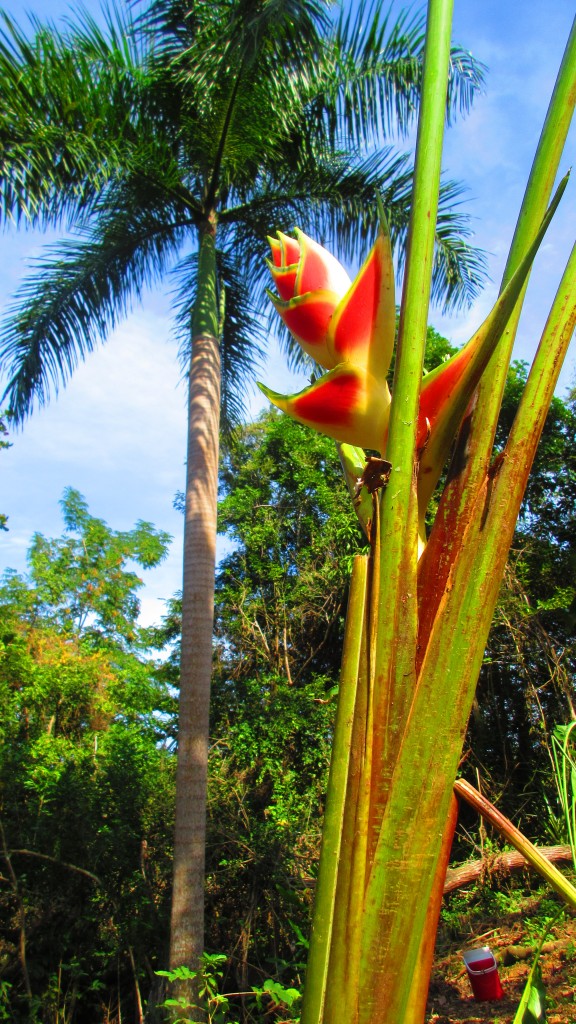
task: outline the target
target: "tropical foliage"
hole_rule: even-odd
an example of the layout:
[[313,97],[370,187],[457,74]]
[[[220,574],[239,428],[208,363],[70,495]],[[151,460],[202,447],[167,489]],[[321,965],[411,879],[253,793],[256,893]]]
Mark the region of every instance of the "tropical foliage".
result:
[[[248,215],[292,213],[303,190],[319,225],[341,235],[342,253],[362,246],[370,229],[365,200],[379,187],[386,209],[372,253],[351,285],[315,273],[304,289],[310,263],[326,271],[328,260],[304,234],[272,242],[272,268],[286,325],[310,355],[309,339],[287,316],[321,290],[331,290],[321,363],[329,372],[294,399],[271,395],[283,409],[334,436],[370,553],[354,557],[335,722],[323,716],[327,677],[320,672],[330,632],[341,625],[340,607],[329,600],[320,615],[306,611],[301,629],[312,628],[300,672],[309,671],[320,714],[281,695],[297,689],[282,562],[270,575],[270,604],[241,595],[235,610],[236,643],[251,643],[253,657],[267,650],[271,675],[242,676],[247,704],[260,708],[253,726],[235,735],[234,758],[222,758],[218,778],[251,776],[251,793],[261,793],[272,849],[280,855],[288,816],[303,813],[319,795],[324,743],[334,738],[302,1017],[305,1024],[377,1024],[382,998],[395,1024],[423,1021],[433,941],[455,817],[452,787],[516,518],[574,320],[574,256],[569,262],[503,448],[493,445],[524,283],[567,181],[546,209],[574,103],[574,32],[552,97],[498,301],[469,344],[422,380],[429,297],[442,289],[449,303],[474,286],[478,262],[459,244],[442,246],[440,172],[443,126],[454,97],[449,0],[429,0],[419,129],[393,383],[387,378],[395,339],[392,246],[404,230],[382,160],[350,161],[346,149],[383,131],[387,110],[372,61],[381,25],[378,9],[365,36],[350,16],[330,26],[320,4],[235,4],[191,9],[157,0],[141,18],[132,51],[111,23],[104,34],[88,20],[61,37],[39,28],[31,44],[9,24],[0,61],[5,80],[3,195],[6,212],[50,223],[67,217],[77,237],[44,266],[40,288],[17,307],[5,334],[4,354],[12,364],[8,390],[18,419],[65,378],[147,280],[165,273],[190,230],[192,259],[184,267],[186,337],[191,341],[189,432],[171,945],[171,963],[201,964],[209,682],[212,669],[212,602],[220,387],[228,363],[241,383],[243,328],[227,341],[223,323],[248,323],[233,287],[252,264],[261,232],[247,230]],[[60,635],[74,642],[56,655],[58,687],[76,643],[121,669],[133,646],[134,581],[124,577],[124,561],[131,551],[144,565],[160,558],[165,540],[145,525],[120,538],[93,521],[79,496],[70,493],[64,506],[83,546],[36,539],[31,557],[31,581],[7,579],[7,606],[19,602],[7,646],[32,612],[57,633],[46,665],[35,637],[25,678],[47,680]],[[95,872],[7,840],[3,840],[24,1006],[30,1016],[38,1008],[28,964],[26,875],[15,872],[15,857],[36,858],[99,881]],[[97,734],[101,713],[112,737],[117,713],[104,701],[94,717],[72,671],[71,691],[82,712],[76,727]],[[262,712],[290,713],[295,704],[299,713],[267,741],[260,727]],[[58,692],[47,722],[38,696],[40,732],[49,736],[66,721]],[[331,544],[346,544],[345,568],[359,525],[340,533],[338,510],[334,529],[322,523]],[[129,934],[126,940],[136,1013],[143,1017],[138,965]],[[110,588],[91,561],[92,528],[98,555],[113,549]],[[293,745],[304,765],[304,784],[283,788]],[[219,663],[224,693],[231,694],[233,646],[221,646]],[[169,703],[152,711],[155,752],[165,739]],[[198,1000],[207,979],[186,968],[184,1001]],[[297,740],[312,721],[318,749],[305,758]],[[29,735],[29,708],[16,706],[16,738]],[[351,70],[339,51],[361,39],[359,63]],[[441,497],[432,496],[464,419]],[[170,662],[152,675],[154,690],[170,685]],[[33,836],[52,794],[41,787]],[[258,861],[256,831],[240,870]],[[240,277],[225,275],[228,258],[242,263]],[[409,73],[398,90],[408,95],[419,74]],[[257,539],[261,552],[274,543],[266,527]],[[220,248],[233,222],[235,249]],[[54,982],[60,1013],[62,960]],[[244,809],[241,784],[227,793]],[[65,1012],[76,1010],[76,977]],[[312,636],[323,618],[327,626],[320,644]],[[104,115],[93,133],[91,117],[96,108]],[[314,533],[314,515],[297,525]],[[9,662],[7,690],[19,674]],[[102,144],[97,151],[83,141],[88,134]]]
[[1,898],[4,1020],[28,1021],[105,1019],[115,1006],[131,1005],[133,1014],[147,994],[146,965],[162,954],[166,915],[165,887],[170,858],[174,765],[166,745],[166,731],[176,712],[168,685],[158,678],[138,623],[140,581],[133,566],[155,567],[167,552],[168,537],[145,522],[126,532],[116,532],[90,513],[80,494],[70,488],[62,499],[66,534],[52,541],[37,533],[29,553],[29,575],[6,572],[0,588],[0,688],[2,695],[0,778],[0,833],[3,864]]
[[[379,4],[361,4],[329,22],[326,4],[199,4],[190,8],[174,0],[156,0],[133,22],[117,8],[106,16],[103,28],[89,15],[80,15],[59,33],[35,21],[32,36],[6,17],[0,50],[4,138],[1,178],[3,220],[32,225],[65,224],[73,230],[72,238],[49,250],[20,292],[3,329],[3,353],[11,410],[20,420],[51,393],[106,334],[144,287],[171,271],[176,275],[175,314],[188,353],[197,270],[198,233],[210,221],[217,232],[218,277],[226,293],[222,376],[224,410],[237,413],[246,375],[258,358],[263,337],[255,327],[264,309],[262,257],[271,228],[296,221],[337,238],[349,257],[359,253],[359,234],[374,229],[373,198],[382,193],[398,243],[406,237],[411,178],[409,160],[391,144],[363,159],[351,156],[362,142],[374,142],[383,128],[391,138],[409,129],[416,114],[422,73],[423,23],[421,15],[392,22]],[[483,278],[481,255],[467,245],[467,217],[451,209],[462,188],[446,184],[438,227],[437,292],[450,305],[474,297]],[[454,48],[449,114],[467,110],[483,81],[482,70],[468,52]]]

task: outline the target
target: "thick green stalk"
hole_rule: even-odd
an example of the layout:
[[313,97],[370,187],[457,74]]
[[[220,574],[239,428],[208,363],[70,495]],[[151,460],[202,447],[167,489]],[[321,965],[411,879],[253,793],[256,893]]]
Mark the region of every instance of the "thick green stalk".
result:
[[[574,20],[535,155],[502,281],[503,289],[517,268],[530,241],[534,236],[543,217],[551,195],[576,103],[576,19]],[[478,402],[473,418],[477,425],[475,431],[475,444],[478,462],[490,456],[509,363],[522,307],[520,302],[506,332],[503,351],[491,363],[480,384]]]
[[356,1024],[358,1017],[358,986],[365,886],[369,840],[369,819],[373,754],[373,679],[371,673],[373,652],[370,647],[373,630],[374,611],[380,588],[380,556],[378,522],[378,504],[376,497],[372,496],[374,526],[371,555],[368,561],[367,587],[360,674],[352,738],[353,750],[350,765],[344,824],[344,834],[347,856],[342,858],[338,881],[329,973],[328,993],[323,1024],[338,1024],[343,1019],[352,1024]]
[[412,487],[413,461],[416,440],[418,405],[428,318],[434,250],[449,61],[452,0],[429,0],[423,86],[416,155],[412,206],[407,248],[406,269],[399,324],[396,362],[386,455],[392,466],[390,479],[382,500],[381,530],[387,541],[381,553],[387,564],[398,567],[402,560],[400,552],[408,540],[414,540],[406,534],[409,515],[409,495]]
[[379,817],[388,786],[389,771],[383,765],[392,765],[406,697],[415,682],[414,656],[417,631],[416,598],[417,546],[417,517],[414,457],[418,419],[418,405],[430,298],[449,62],[452,0],[429,0],[422,94],[416,154],[413,197],[407,247],[407,258],[399,326],[397,352],[386,456],[392,467],[389,481],[382,495],[380,522],[382,582],[377,612],[374,667],[374,767],[375,787],[372,798],[371,827],[371,851],[375,844]]
[[[438,672],[438,659],[445,659],[446,670],[460,676],[463,663],[469,660],[468,649],[471,643],[477,646],[478,672],[483,650],[480,641],[487,637],[505,563],[529,474],[561,367],[576,323],[576,255],[573,251],[560,284],[505,450],[485,478],[475,497],[466,536],[461,540],[461,551],[451,577],[451,585],[444,595],[426,654],[432,673]],[[471,673],[475,679],[478,673],[470,667]]]
[[[395,375],[386,458],[392,463],[390,479],[381,501],[381,588],[378,614],[374,674],[374,774],[378,787],[371,821],[376,837],[383,806],[399,826],[389,856],[380,856],[370,873],[366,897],[362,943],[359,1006],[359,1020],[365,1024],[380,1022],[384,1003],[388,1020],[402,1022],[410,997],[433,878],[421,898],[421,912],[408,917],[401,904],[403,861],[411,855],[403,842],[403,819],[407,811],[387,785],[397,754],[397,744],[415,681],[417,532],[417,514],[413,455],[416,444],[418,405],[429,304],[448,76],[452,6],[451,0],[429,0],[422,99],[417,146],[413,201]],[[427,779],[420,777],[420,784],[426,786]]]
[[503,288],[514,272],[530,239],[535,234],[551,195],[571,122],[576,102],[576,18],[567,43],[535,155],[502,281]]
[[[531,411],[520,412],[503,459],[488,473],[476,441],[484,428],[493,435],[497,412],[489,413],[459,448],[463,463],[455,465],[439,530],[435,529],[435,561],[425,567],[421,609],[426,609],[429,589],[433,607],[420,630],[416,601],[417,518],[415,473],[418,403],[430,289],[448,65],[451,0],[430,0],[422,106],[417,149],[414,198],[386,457],[392,465],[390,480],[381,497],[378,541],[373,546],[371,579],[377,590],[367,609],[368,633],[360,643],[358,666],[363,678],[356,702],[357,721],[350,734],[356,752],[349,760],[346,805],[340,812],[339,867],[332,870],[330,903],[331,954],[327,963],[328,935],[324,936],[316,1014],[304,1024],[377,1024],[418,1024],[424,1015],[425,967],[431,953],[432,918],[436,916],[440,877],[449,842],[447,825],[454,779],[492,615],[525,484],[572,321],[567,273],[547,330],[528,392]],[[536,236],[552,184],[550,162],[558,159],[574,89],[566,87],[573,59],[565,59],[549,117],[555,128],[545,128],[509,266],[516,270]],[[504,330],[504,376],[517,320],[515,311]],[[506,321],[519,291],[510,288],[511,304],[498,311]],[[359,936],[361,944],[358,979],[355,952]],[[432,573],[440,576],[441,586],[431,585]]]
[[[449,585],[438,604],[402,742],[398,744],[398,754],[367,893],[367,907],[378,894],[383,901],[381,920],[387,923],[381,932],[390,950],[410,949],[403,922],[406,918],[419,937],[435,878],[450,801],[448,782],[456,773],[463,737],[482,660],[483,651],[527,477],[572,326],[574,314],[574,268],[571,260],[558,295],[536,365],[540,367],[531,386],[531,416],[526,415],[526,432],[473,493],[468,492],[470,510],[465,534],[445,538],[457,553]],[[392,981],[382,970],[375,983],[396,999]],[[403,1020],[406,1005],[389,1001],[391,1019]],[[366,949],[374,940],[374,932],[366,929]]]
[[425,1014],[431,973],[433,964],[436,940],[436,936],[444,892],[444,887],[454,835],[458,818],[458,802],[455,795],[452,800],[444,833],[433,890],[428,906],[426,923],[422,933],[421,944],[413,977],[410,995],[402,1024],[422,1024]]
[[482,640],[487,636],[504,566],[529,473],[561,366],[573,331],[576,314],[576,258],[573,252],[561,282],[504,452],[470,499],[471,507],[467,529],[463,537],[454,532],[452,543],[458,554],[448,585],[442,596],[428,642],[421,672],[438,676],[437,686],[446,685],[452,672],[460,679],[463,665],[467,663],[471,676],[478,677],[472,662],[482,663]]
[[576,910],[576,889],[552,863],[541,853],[535,845],[516,828],[510,820],[506,817],[489,801],[477,790],[464,780],[456,780],[454,787],[456,794],[464,799],[500,832],[509,843],[517,849],[533,868],[542,875],[554,890]]
[[506,485],[505,477],[514,474],[517,479],[528,475],[565,356],[573,334],[576,320],[576,248],[575,244],[562,278],[529,374],[505,450],[506,460],[514,470],[508,468],[504,476],[504,484],[499,484],[500,488]]
[[[420,408],[426,408],[426,396],[444,379],[447,399],[444,407],[434,420],[429,438],[420,457],[418,467],[419,534],[425,539],[424,517],[470,400],[494,352],[501,352],[510,320],[514,318],[516,305],[522,293],[538,250],[568,183],[568,174],[561,182],[547,211],[534,236],[527,241],[527,249],[521,253],[516,269],[501,292],[489,315],[469,341],[447,364],[443,364],[426,376],[422,390]],[[450,385],[450,373],[456,374],[457,384]]]
[[370,750],[367,725],[370,697],[369,688],[366,618],[365,623],[352,736],[352,744],[342,839],[343,850],[338,873],[326,997],[323,1024],[335,1024],[344,1019],[352,1024],[357,1021],[357,993],[358,959],[362,921],[366,867],[368,793],[366,789],[369,783]]
[[349,862],[351,850],[343,850],[343,832],[351,757],[355,749],[352,740],[365,618],[367,575],[367,557],[357,556],[354,563],[348,605],[337,712],[324,819],[321,855],[314,907],[314,915],[301,1024],[319,1024],[323,1021],[334,919],[336,890],[342,858]]
[[[392,782],[393,801],[387,809],[375,861],[374,879],[390,858],[403,858],[403,873],[395,897],[396,917],[391,913],[389,927],[392,943],[399,943],[402,915],[414,922],[427,903],[440,852],[442,833],[451,798],[445,782],[455,775],[491,620],[528,473],[564,350],[570,336],[574,319],[574,256],[560,287],[543,344],[541,372],[534,378],[533,429],[529,436],[523,434],[471,497],[471,510],[465,537],[452,538],[458,552],[448,586],[439,605],[422,664],[418,684]],[[558,351],[549,352],[548,333],[555,335]],[[406,856],[407,849],[413,851],[412,858]],[[535,408],[538,394],[540,406]]]
[[[467,534],[465,527],[467,518],[472,512],[474,497],[473,484],[469,480],[460,497],[462,505],[454,509],[449,503],[441,505],[441,512],[437,517],[427,546],[420,561],[418,569],[418,583],[420,600],[418,668],[425,653],[428,640],[447,584],[449,571]],[[568,180],[567,176],[560,184],[535,237],[522,258],[514,274],[500,295],[493,309],[475,337],[490,342],[490,336],[501,339],[496,350],[500,352],[507,322],[514,313],[514,306],[522,294],[524,282],[553,215],[561,199]],[[552,339],[540,356],[538,365],[545,364],[548,359],[557,360],[549,348],[556,343]],[[559,291],[559,297],[571,286],[566,279]],[[529,412],[526,428],[529,432],[533,429]],[[534,397],[537,402],[541,392],[538,386]],[[460,470],[463,477],[466,471],[463,466]],[[535,389],[529,388],[527,393],[532,394]],[[459,468],[453,465],[452,473]]]

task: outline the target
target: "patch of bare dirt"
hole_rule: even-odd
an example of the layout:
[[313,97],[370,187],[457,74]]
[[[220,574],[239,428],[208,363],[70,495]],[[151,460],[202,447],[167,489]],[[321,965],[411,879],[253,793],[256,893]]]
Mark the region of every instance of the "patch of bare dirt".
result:
[[[463,917],[461,934],[454,936],[454,922],[440,927],[428,1003],[427,1024],[512,1024],[521,998],[543,927],[540,897],[529,897],[521,901],[514,912],[475,918],[473,926]],[[547,1024],[576,1024],[576,915],[567,909],[563,919],[553,926],[542,951],[540,962],[547,999]],[[463,950],[482,945],[489,945],[497,961],[504,998],[491,1002],[479,1002],[474,999],[462,957]]]

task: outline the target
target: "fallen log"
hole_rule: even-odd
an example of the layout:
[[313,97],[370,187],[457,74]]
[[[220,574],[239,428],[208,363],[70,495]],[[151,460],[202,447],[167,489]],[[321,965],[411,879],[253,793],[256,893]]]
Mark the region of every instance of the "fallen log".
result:
[[[444,887],[444,894],[454,891],[480,879],[484,880],[496,876],[506,876],[512,872],[526,869],[530,867],[526,859],[517,851],[512,851],[482,858],[478,860],[466,863],[456,868],[449,868],[447,872]],[[570,846],[539,847],[540,853],[548,860],[553,863],[564,862],[571,862],[572,858]]]

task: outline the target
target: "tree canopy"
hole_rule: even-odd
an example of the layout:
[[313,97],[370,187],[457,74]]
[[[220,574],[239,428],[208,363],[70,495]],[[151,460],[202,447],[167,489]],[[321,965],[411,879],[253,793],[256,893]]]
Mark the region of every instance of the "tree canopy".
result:
[[66,534],[53,540],[36,533],[29,554],[29,575],[6,572],[0,584],[0,691],[1,695],[0,812],[1,855],[4,865],[0,901],[2,907],[3,1013],[9,1005],[10,1020],[25,1022],[64,1014],[70,1019],[98,1019],[109,1000],[136,1006],[146,958],[162,957],[162,920],[167,913],[157,872],[165,879],[169,866],[174,771],[167,733],[175,713],[173,693],[159,676],[145,636],[138,624],[140,580],[131,567],[157,565],[166,554],[169,537],[143,522],[130,531],[116,532],[90,513],[81,495],[70,487],[61,500]]

